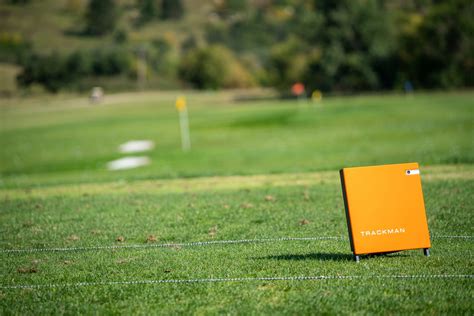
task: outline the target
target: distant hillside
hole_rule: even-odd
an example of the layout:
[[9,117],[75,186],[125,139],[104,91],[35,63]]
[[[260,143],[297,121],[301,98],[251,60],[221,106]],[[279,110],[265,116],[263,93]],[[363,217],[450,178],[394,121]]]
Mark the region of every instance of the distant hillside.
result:
[[[49,54],[56,51],[62,54],[69,54],[79,50],[86,50],[115,44],[116,32],[99,37],[91,36],[83,36],[79,34],[84,27],[84,16],[87,6],[88,0],[30,0],[23,4],[14,4],[7,0],[0,0],[0,38],[6,34],[13,35],[22,41],[30,43],[34,50],[42,54]],[[138,28],[134,22],[140,13],[135,0],[121,0],[117,2],[119,9],[119,16],[117,24],[117,31],[126,33],[127,38],[125,46],[132,48],[160,38],[165,38],[177,48],[192,34],[197,37],[202,37],[204,33],[204,26],[212,9],[212,0],[197,1],[189,0],[183,1],[185,8],[182,19],[166,21],[155,19]],[[16,78],[21,68],[8,61],[0,64],[0,90],[16,91]],[[134,80],[123,80],[119,78],[106,78],[110,85],[115,86],[125,85],[125,88],[133,89]]]
[[[60,90],[87,91],[98,84],[108,90],[161,89],[176,89],[186,87],[203,89],[240,88],[259,86],[271,86],[288,95],[294,82],[302,82],[308,95],[314,90],[331,91],[358,91],[421,88],[425,89],[473,86],[474,48],[472,37],[474,26],[471,17],[474,13],[474,4],[467,0],[458,0],[449,2],[404,0],[389,1],[359,0],[124,0],[0,0],[0,92],[7,95],[18,92],[20,88],[29,91],[44,90],[55,92]],[[110,25],[102,26],[107,21]]]
[[[100,37],[75,35],[84,27],[84,16],[88,1],[84,0],[30,0],[23,4],[13,5],[7,0],[0,0],[0,32],[11,32],[20,34],[23,39],[31,42],[35,49],[46,53],[55,50],[69,52],[83,48],[91,48],[105,43],[114,41],[114,33]],[[202,33],[209,14],[212,9],[212,0],[184,0],[185,9],[183,18],[177,20],[161,21],[157,19],[152,21],[141,27],[134,26],[134,22],[139,14],[136,0],[118,0],[117,4],[119,8],[119,18],[117,24],[117,29],[127,31],[130,45],[137,44],[155,39],[160,36],[168,36],[177,41],[181,41],[187,38],[190,33]]]

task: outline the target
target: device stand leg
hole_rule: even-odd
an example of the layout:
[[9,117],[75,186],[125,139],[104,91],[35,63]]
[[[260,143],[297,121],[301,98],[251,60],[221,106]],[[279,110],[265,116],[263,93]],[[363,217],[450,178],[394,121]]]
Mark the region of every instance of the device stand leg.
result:
[[356,262],[360,262],[360,256],[358,255],[354,255],[354,259]]
[[424,255],[428,257],[429,255],[430,257],[430,249],[428,248],[424,248],[423,251]]

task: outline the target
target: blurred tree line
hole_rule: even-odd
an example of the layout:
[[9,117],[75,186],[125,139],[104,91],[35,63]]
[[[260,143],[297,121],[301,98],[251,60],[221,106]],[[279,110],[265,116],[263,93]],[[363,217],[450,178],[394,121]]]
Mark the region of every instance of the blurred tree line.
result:
[[[149,71],[162,77],[181,81],[182,85],[203,89],[235,88],[257,86],[274,86],[285,94],[294,82],[304,82],[308,92],[317,89],[324,91],[357,91],[399,89],[407,82],[420,89],[473,87],[474,49],[473,45],[474,23],[474,2],[467,0],[438,1],[434,0],[239,0],[214,0],[210,11],[204,29],[200,32],[190,28],[185,39],[180,41],[157,35],[155,40],[139,45],[141,60],[137,57],[138,44],[129,42],[127,29],[118,26],[120,13],[128,9],[115,0],[90,0],[83,17],[84,25],[83,32],[88,36],[101,36],[110,39],[103,46],[90,51],[80,50],[66,56],[60,52],[44,55],[36,53],[33,47],[16,35],[0,34],[0,61],[15,61],[24,68],[17,81],[24,87],[38,82],[52,92],[65,88],[78,88],[85,77],[127,75],[132,81],[137,75],[137,63],[146,62]],[[186,7],[182,0],[136,0],[134,6],[138,14],[130,28],[141,28],[149,24],[167,20],[185,23]],[[29,1],[11,1],[22,5]]]

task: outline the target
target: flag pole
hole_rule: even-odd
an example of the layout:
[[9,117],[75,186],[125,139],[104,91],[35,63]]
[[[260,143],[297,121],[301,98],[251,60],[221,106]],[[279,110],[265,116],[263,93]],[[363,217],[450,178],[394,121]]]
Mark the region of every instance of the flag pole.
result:
[[182,149],[185,153],[191,149],[191,144],[189,128],[189,123],[188,114],[185,97],[181,96],[176,99],[176,107],[179,113],[180,128],[182,145]]

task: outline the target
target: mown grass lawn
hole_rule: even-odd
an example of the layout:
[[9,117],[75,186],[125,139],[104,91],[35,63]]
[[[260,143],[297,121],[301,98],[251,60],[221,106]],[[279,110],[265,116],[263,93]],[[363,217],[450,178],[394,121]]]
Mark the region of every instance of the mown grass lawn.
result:
[[[111,96],[105,106],[91,107],[82,101],[50,100],[11,102],[2,105],[2,185],[0,196],[0,314],[49,313],[148,313],[247,314],[382,313],[473,314],[473,202],[474,190],[472,93],[422,95],[411,98],[396,96],[379,96],[329,99],[317,107],[297,108],[297,103],[268,101],[236,104],[225,95],[195,95],[196,104],[190,108],[193,150],[186,154],[180,152],[176,113],[172,105],[173,95]],[[424,257],[421,250],[400,252],[384,256],[364,257],[359,264],[352,262],[337,168],[362,164],[406,162],[420,162],[427,214],[432,238],[431,258]],[[154,139],[156,147],[150,154],[152,165],[140,169],[113,173],[105,170],[105,162],[118,157],[116,147],[127,139]],[[236,243],[185,244],[189,242],[216,242],[228,240],[248,240]],[[152,283],[181,280],[186,283]],[[43,251],[10,252],[18,249]],[[50,248],[67,248],[59,251]]]
[[[328,98],[320,105],[300,106],[294,101],[233,102],[230,94],[188,94],[191,135],[193,149],[189,154],[181,151],[178,118],[174,104],[176,93],[158,94],[136,94],[108,96],[104,106],[90,106],[86,99],[66,100],[10,101],[2,107],[0,169],[3,187],[29,187],[57,184],[119,180],[188,177],[218,175],[283,173],[329,170],[350,166],[418,161],[421,165],[461,163],[472,163],[474,159],[472,140],[474,136],[474,92],[422,94],[411,97],[388,95]],[[120,144],[133,139],[150,139],[156,142],[156,148],[148,154],[153,162],[149,167],[126,172],[110,173],[105,167],[108,161],[122,157],[116,150]]]

